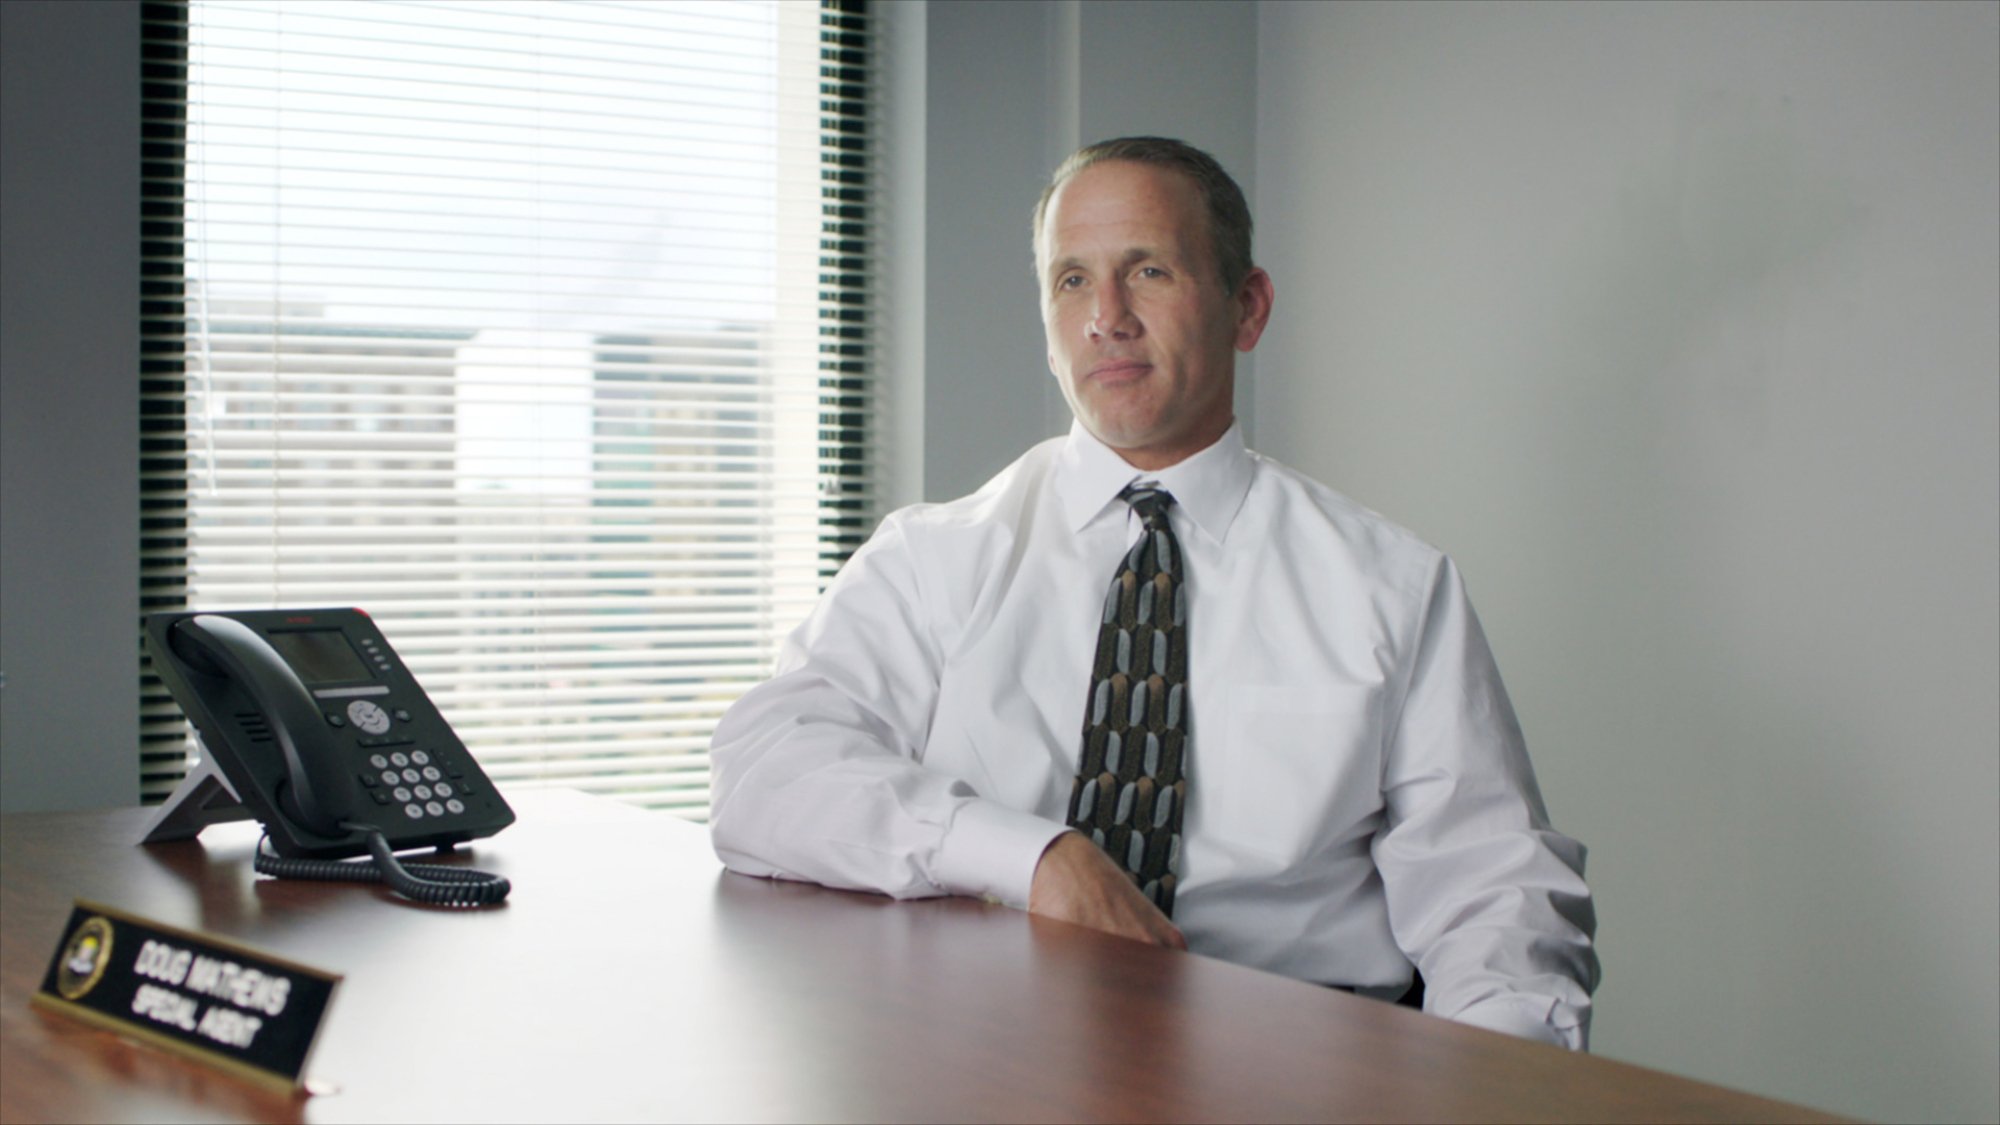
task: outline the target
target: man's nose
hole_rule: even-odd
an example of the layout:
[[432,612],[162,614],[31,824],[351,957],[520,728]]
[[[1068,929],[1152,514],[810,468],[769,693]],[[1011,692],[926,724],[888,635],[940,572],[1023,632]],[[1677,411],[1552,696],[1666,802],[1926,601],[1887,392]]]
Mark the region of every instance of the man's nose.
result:
[[1094,338],[1109,336],[1116,339],[1126,339],[1138,334],[1138,323],[1132,312],[1125,287],[1121,284],[1114,283],[1098,287],[1092,318],[1088,325],[1089,334]]

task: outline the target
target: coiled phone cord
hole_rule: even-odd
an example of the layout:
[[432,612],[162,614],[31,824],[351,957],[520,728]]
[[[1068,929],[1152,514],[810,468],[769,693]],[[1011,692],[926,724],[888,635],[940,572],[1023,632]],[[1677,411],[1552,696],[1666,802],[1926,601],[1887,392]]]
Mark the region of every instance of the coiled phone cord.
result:
[[278,856],[265,850],[268,833],[259,842],[253,867],[258,873],[284,878],[329,881],[386,882],[395,892],[420,903],[450,906],[484,906],[504,901],[512,887],[505,877],[470,869],[432,864],[404,864],[397,859],[380,831],[365,825],[343,824],[344,828],[365,833],[373,860],[324,860]]

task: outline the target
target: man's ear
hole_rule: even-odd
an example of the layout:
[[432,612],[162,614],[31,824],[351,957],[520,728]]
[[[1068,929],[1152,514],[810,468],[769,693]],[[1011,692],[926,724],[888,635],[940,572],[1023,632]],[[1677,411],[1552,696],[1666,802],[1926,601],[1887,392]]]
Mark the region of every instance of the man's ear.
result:
[[1249,353],[1257,344],[1267,324],[1273,308],[1275,297],[1274,283],[1266,271],[1260,268],[1252,268],[1245,278],[1236,295],[1238,310],[1234,346],[1237,351]]

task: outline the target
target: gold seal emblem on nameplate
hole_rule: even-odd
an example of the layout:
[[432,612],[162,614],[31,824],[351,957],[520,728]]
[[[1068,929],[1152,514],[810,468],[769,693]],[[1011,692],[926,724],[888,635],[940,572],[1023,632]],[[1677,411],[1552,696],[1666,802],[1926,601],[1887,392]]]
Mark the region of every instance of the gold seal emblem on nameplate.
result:
[[103,976],[111,959],[114,931],[110,922],[102,916],[90,916],[74,931],[62,952],[56,980],[58,993],[65,999],[76,1000],[90,992]]

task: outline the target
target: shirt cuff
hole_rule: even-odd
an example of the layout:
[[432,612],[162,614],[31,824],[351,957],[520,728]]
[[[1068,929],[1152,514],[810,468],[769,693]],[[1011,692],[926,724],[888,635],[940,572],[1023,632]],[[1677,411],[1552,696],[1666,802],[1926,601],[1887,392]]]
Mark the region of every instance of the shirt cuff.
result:
[[1507,994],[1483,1000],[1451,1016],[1454,1021],[1574,1051],[1586,1050],[1586,1028],[1573,1018],[1563,1019],[1569,1013],[1560,1002],[1549,998],[1520,994]]
[[1060,824],[987,800],[974,800],[960,806],[943,838],[932,873],[943,890],[951,894],[991,898],[1020,910],[1026,908],[1035,870],[1044,851],[1066,828]]

